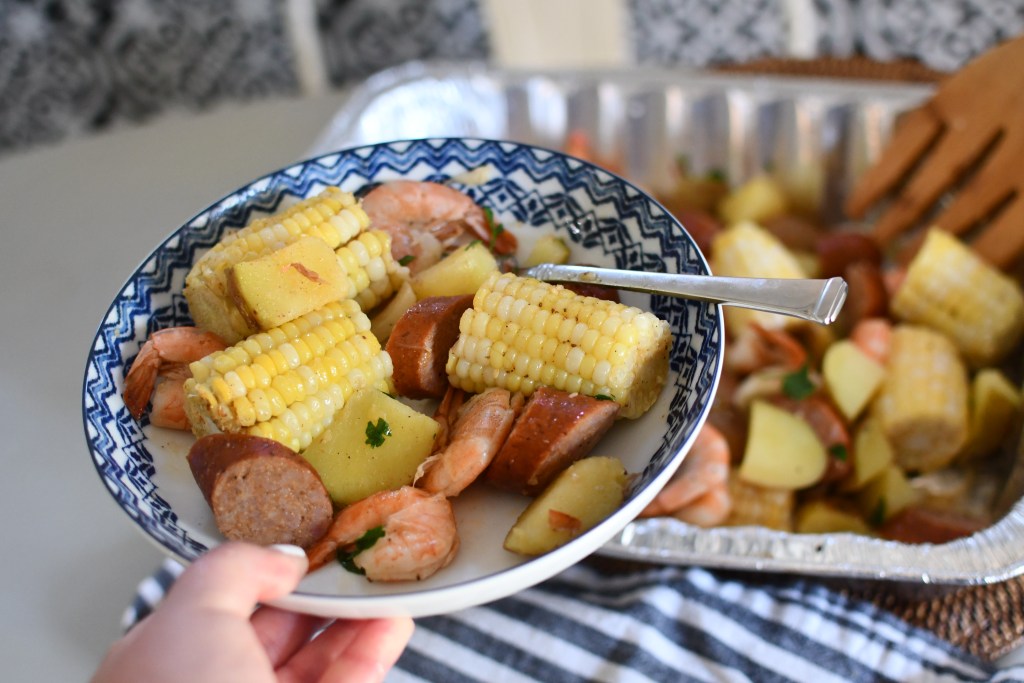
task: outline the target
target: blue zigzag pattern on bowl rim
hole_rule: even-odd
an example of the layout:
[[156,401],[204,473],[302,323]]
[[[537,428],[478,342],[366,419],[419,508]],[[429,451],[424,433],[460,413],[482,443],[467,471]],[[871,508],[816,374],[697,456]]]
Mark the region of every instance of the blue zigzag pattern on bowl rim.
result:
[[[354,192],[371,183],[403,178],[448,182],[466,172],[490,165],[494,171],[485,183],[458,186],[505,221],[513,220],[524,228],[549,228],[618,268],[650,271],[707,273],[707,265],[688,233],[659,205],[629,183],[597,167],[554,151],[509,142],[457,139],[430,139],[379,144],[333,153],[292,165],[254,181],[195,216],[161,243],[125,283],[99,326],[88,358],[83,387],[83,420],[94,463],[105,486],[134,521],[156,541],[183,558],[195,558],[206,546],[192,538],[151,481],[155,469],[142,426],[130,417],[120,396],[124,373],[146,337],[155,329],[191,323],[182,291],[185,276],[195,260],[228,232],[332,184]],[[670,297],[652,296],[650,310],[671,324],[675,337],[671,365],[676,381],[665,390],[672,392],[669,411],[670,427],[637,483],[651,479],[682,448],[705,417],[719,375],[722,321],[717,306]]]

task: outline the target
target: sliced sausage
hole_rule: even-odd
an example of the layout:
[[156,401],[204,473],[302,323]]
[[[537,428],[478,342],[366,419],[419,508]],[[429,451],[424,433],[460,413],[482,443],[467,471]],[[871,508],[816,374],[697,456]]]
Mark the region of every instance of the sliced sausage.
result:
[[485,479],[497,487],[530,496],[537,495],[564,469],[590,452],[616,419],[620,407],[618,403],[577,394],[572,394],[549,387],[541,387],[530,396],[504,444],[495,457],[485,474]]
[[882,270],[876,265],[863,260],[848,265],[842,274],[848,285],[848,293],[846,302],[840,315],[840,321],[846,328],[850,328],[864,318],[883,317],[888,316],[889,306],[889,295]]
[[217,527],[229,539],[246,541],[262,545],[285,543],[308,547],[327,531],[333,516],[333,507],[328,493],[315,469],[302,457],[287,447],[273,440],[250,435],[217,433],[202,437],[193,444],[187,458],[195,480],[212,510]]
[[970,536],[984,528],[985,522],[951,511],[941,511],[918,506],[911,506],[891,517],[879,530],[880,535],[886,539],[910,544],[925,543],[939,544]]
[[882,251],[876,240],[870,235],[853,232],[830,232],[821,236],[816,245],[816,250],[819,262],[819,277],[829,278],[843,275],[845,270],[853,263],[866,262],[876,266],[880,266],[883,258]]
[[723,230],[722,222],[711,213],[699,209],[683,207],[669,210],[675,216],[694,240],[701,252],[706,256],[711,255],[711,247],[716,235]]
[[402,396],[415,399],[442,398],[449,385],[445,369],[449,351],[459,336],[459,324],[462,314],[472,306],[473,295],[461,295],[445,297],[429,297],[419,301],[408,309],[397,322],[386,344],[385,348],[394,363],[393,380],[396,392]]
[[823,232],[822,228],[807,217],[792,213],[783,213],[764,220],[763,227],[777,238],[789,249],[804,252],[813,252],[818,248],[821,240],[829,238]]

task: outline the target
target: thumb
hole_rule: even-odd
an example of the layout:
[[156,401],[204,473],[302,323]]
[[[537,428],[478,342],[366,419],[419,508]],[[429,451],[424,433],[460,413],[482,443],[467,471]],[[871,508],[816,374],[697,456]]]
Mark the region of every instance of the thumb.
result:
[[275,599],[286,595],[296,587],[308,568],[305,552],[300,547],[287,545],[264,547],[238,542],[229,542],[205,554],[188,567],[177,580],[165,600],[168,607],[214,610],[248,618],[258,603]]

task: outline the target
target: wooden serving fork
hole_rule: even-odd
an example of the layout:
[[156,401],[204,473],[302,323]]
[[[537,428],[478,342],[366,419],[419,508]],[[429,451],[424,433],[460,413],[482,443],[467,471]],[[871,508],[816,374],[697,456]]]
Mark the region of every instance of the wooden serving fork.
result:
[[[860,179],[846,202],[845,210],[851,218],[862,218],[870,207],[883,198],[892,195],[892,199],[874,226],[875,236],[885,245],[914,228],[936,226],[959,235],[976,234],[969,242],[975,252],[1004,270],[1015,264],[1024,251],[1024,49],[1024,37],[1012,39],[983,54],[943,82],[931,99],[903,115],[880,159]],[[919,224],[947,191],[953,190],[953,201],[937,210],[937,215],[924,225]]]

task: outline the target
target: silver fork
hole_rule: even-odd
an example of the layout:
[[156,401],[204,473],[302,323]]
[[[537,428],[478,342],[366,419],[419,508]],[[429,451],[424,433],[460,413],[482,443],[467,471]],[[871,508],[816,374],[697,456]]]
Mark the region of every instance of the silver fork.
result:
[[814,279],[742,278],[687,274],[654,273],[572,265],[542,264],[525,270],[524,275],[549,282],[603,285],[622,289],[660,294],[736,306],[795,317],[827,325],[834,322],[846,299],[848,287],[843,278]]

